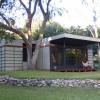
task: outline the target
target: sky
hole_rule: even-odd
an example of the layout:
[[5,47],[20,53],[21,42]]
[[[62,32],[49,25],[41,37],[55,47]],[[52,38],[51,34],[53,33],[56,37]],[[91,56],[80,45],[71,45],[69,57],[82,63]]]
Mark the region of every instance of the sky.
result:
[[78,26],[78,25],[82,27],[85,27],[89,25],[93,25],[94,24],[93,20],[94,12],[93,14],[93,9],[97,10],[96,11],[97,21],[94,23],[98,26],[100,26],[100,17],[99,19],[100,15],[100,11],[99,13],[100,9],[99,11],[100,7],[99,9],[100,5],[100,0],[94,0],[95,2],[93,6],[92,0],[85,0],[88,2],[84,4],[83,2],[82,4],[82,0],[62,0],[62,3],[56,4],[60,7],[64,7],[67,11],[68,9],[68,13],[65,13],[61,16],[57,16],[54,18],[52,19],[54,20],[62,25],[66,27],[73,26]]
[[[83,0],[87,2],[86,3],[82,3],[82,0],[56,0],[56,2],[55,7],[62,8],[66,9],[65,10],[65,12],[61,15],[63,16],[57,16],[53,17],[52,21],[53,20],[57,22],[63,26],[63,27],[78,26],[85,27],[89,25],[94,25],[93,18],[94,15],[93,10],[94,8],[96,11],[96,15],[97,21],[94,23],[98,26],[100,26],[100,0],[93,0],[95,1],[93,6],[92,0]],[[18,24],[20,23],[20,19],[18,22],[17,20],[17,25],[22,26],[24,25],[24,20],[22,17],[21,22],[22,20],[22,24]],[[57,2],[57,1],[61,1],[62,2]],[[20,16],[20,13],[17,14]]]

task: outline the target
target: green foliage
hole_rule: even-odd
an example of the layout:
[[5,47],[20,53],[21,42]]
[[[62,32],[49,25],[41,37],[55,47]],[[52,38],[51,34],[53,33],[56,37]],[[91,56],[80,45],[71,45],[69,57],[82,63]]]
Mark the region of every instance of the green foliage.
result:
[[[44,31],[44,37],[47,37],[52,36],[66,32],[66,29],[65,29],[59,24],[55,22],[51,22],[53,23],[48,23],[45,28]],[[37,39],[40,33],[40,30],[42,29],[38,29],[34,31],[36,32],[33,33],[33,37],[36,39]]]
[[[5,33],[5,30],[4,29],[0,28],[0,35],[1,35],[4,33]],[[2,37],[0,36],[0,38]]]
[[[84,29],[79,26],[75,27],[76,26],[72,26],[68,28],[65,28],[59,24],[55,22],[51,22],[53,23],[48,23],[46,26],[45,30],[44,31],[44,37],[47,37],[57,35],[63,33],[67,33],[77,35],[87,36],[92,37],[90,32],[88,28],[88,27]],[[34,31],[33,35],[34,39],[38,39],[40,32],[41,29],[38,29]]]
[[0,28],[0,40],[4,39],[4,41],[5,39],[7,43],[8,42],[16,39],[16,36],[12,33],[8,32],[3,29]]
[[66,52],[68,56],[73,57],[75,57],[75,53],[76,55],[75,50],[76,49],[68,49],[70,50],[66,50],[68,51]]
[[0,8],[1,8],[5,9],[3,8],[8,9],[12,9],[14,7],[15,1],[16,0],[0,0]]
[[67,32],[71,34],[78,35],[87,36],[91,37],[91,34],[88,28],[88,27],[84,29],[79,26],[75,27],[76,26],[71,26],[71,27],[67,29]]
[[53,36],[59,34],[66,32],[65,31],[65,29],[59,24],[55,22],[48,24],[45,29],[44,32],[45,33],[44,36],[45,37]]

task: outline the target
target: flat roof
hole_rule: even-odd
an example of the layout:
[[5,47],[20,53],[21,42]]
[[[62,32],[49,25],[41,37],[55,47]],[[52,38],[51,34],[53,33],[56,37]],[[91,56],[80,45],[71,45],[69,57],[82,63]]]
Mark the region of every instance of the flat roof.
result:
[[93,44],[100,43],[100,38],[96,38],[84,36],[76,35],[65,33],[61,34],[55,36],[49,37],[45,39],[45,44],[48,44],[50,42],[52,44],[56,44],[70,46],[78,46],[78,47],[92,45]]
[[55,36],[49,37],[49,41],[52,41],[53,40],[65,38],[74,39],[86,41],[94,42],[99,43],[100,42],[100,38],[96,38],[84,36],[76,35],[65,33],[61,34]]

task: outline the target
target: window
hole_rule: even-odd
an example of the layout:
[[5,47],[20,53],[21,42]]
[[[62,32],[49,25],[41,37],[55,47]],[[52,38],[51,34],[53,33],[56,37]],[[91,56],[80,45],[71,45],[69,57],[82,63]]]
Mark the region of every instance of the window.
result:
[[[23,61],[26,62],[27,60],[27,50],[26,45],[27,44],[23,43]],[[35,44],[32,44],[32,52],[34,52],[35,48]]]

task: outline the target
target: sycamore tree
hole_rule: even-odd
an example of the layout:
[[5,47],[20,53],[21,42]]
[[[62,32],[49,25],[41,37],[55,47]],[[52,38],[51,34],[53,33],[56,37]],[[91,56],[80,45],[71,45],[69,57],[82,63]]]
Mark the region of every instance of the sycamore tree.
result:
[[[25,43],[27,48],[28,62],[28,67],[29,69],[33,69],[35,67],[37,58],[39,51],[40,45],[43,37],[44,29],[48,20],[51,18],[51,13],[56,9],[52,9],[54,8],[52,7],[51,6],[51,1],[55,1],[53,0],[0,0],[0,28],[2,28],[9,31],[10,32],[14,34],[16,34],[20,36],[23,40]],[[40,36],[36,44],[36,47],[34,52],[32,55],[32,40],[33,42],[32,33],[32,25],[35,23],[32,23],[32,21],[34,18],[34,17],[36,14],[37,8],[43,17],[43,21],[41,27],[40,33],[39,37]],[[23,19],[25,19],[25,25],[24,29],[25,29],[24,31],[19,29],[18,25],[16,25],[16,22],[21,19],[19,18],[22,16]],[[50,6],[51,8],[50,10]],[[20,26],[20,23],[19,24]]]

